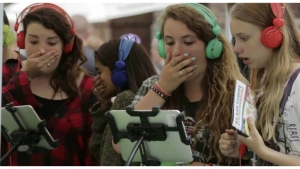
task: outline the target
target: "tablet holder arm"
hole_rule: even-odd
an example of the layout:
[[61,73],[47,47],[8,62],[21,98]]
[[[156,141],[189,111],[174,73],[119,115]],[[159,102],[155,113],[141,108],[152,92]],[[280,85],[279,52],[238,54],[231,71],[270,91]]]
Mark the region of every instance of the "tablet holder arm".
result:
[[27,145],[29,148],[27,151],[28,154],[37,153],[44,153],[48,151],[50,150],[35,146],[39,143],[40,139],[40,136],[43,135],[51,147],[56,148],[57,148],[59,144],[58,140],[52,141],[48,133],[45,129],[46,125],[46,121],[44,120],[39,123],[37,127],[39,131],[29,130],[25,130],[24,126],[23,126],[18,118],[15,113],[16,113],[16,109],[13,107],[13,103],[8,103],[10,104],[5,105],[5,109],[10,112],[15,121],[18,125],[19,126],[19,130],[14,131],[9,134],[7,133],[5,128],[1,125],[1,131],[7,141],[11,143],[12,147],[0,160],[0,164],[16,150],[17,150],[19,146],[23,145]]
[[152,157],[150,158],[147,153],[144,143],[144,141],[150,142],[151,141],[165,141],[167,138],[166,131],[178,131],[180,135],[181,140],[184,144],[189,145],[191,144],[191,140],[185,136],[184,126],[182,122],[185,119],[183,114],[178,115],[176,118],[177,127],[169,127],[161,123],[149,123],[149,117],[155,117],[160,111],[160,107],[153,107],[151,111],[134,111],[134,107],[128,106],[125,111],[131,116],[140,118],[141,123],[129,123],[127,126],[127,133],[122,133],[118,131],[115,120],[112,116],[106,116],[113,135],[113,140],[116,145],[120,140],[124,138],[128,139],[132,142],[137,141],[125,165],[129,166],[139,148],[140,151],[143,165],[150,166],[157,166],[162,165],[160,161]]

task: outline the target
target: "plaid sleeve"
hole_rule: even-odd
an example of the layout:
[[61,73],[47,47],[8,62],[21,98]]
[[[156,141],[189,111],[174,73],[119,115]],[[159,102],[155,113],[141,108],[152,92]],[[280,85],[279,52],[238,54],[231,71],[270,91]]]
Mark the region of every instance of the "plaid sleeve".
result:
[[90,150],[89,149],[89,145],[92,134],[92,117],[90,112],[89,111],[90,107],[97,101],[96,97],[94,96],[92,91],[93,89],[92,78],[88,77],[88,79],[86,76],[86,81],[84,85],[82,87],[82,95],[86,98],[82,98],[87,102],[86,106],[83,106],[83,114],[85,117],[85,124],[82,126],[84,127],[83,132],[84,130],[83,137],[83,142],[85,154],[85,166],[92,166],[99,165],[98,159],[95,159],[92,155]]
[[7,102],[8,103],[2,103],[5,104],[13,102],[14,102],[14,106],[21,105],[30,105],[34,107],[40,106],[39,105],[39,104],[35,98],[30,88],[29,81],[28,82],[27,72],[20,71],[22,72],[17,72],[9,81],[9,82],[6,86],[2,87],[2,97],[4,97]]
[[16,59],[10,59],[6,61],[2,66],[2,87],[6,85],[16,72],[18,67],[18,60]]
[[137,103],[141,101],[141,100],[148,92],[151,86],[157,81],[158,81],[159,77],[159,75],[155,75],[145,80],[142,85],[137,92],[134,99],[131,104],[133,106],[137,104]]

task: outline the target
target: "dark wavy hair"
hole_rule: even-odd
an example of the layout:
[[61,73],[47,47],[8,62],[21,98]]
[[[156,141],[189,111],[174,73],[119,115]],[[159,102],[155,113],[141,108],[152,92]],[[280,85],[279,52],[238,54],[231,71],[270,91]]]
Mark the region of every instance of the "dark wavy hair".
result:
[[42,24],[45,28],[53,30],[61,39],[64,45],[69,44],[74,37],[74,45],[72,51],[69,53],[63,53],[61,59],[57,68],[54,72],[53,76],[51,77],[50,84],[52,88],[53,88],[55,92],[53,98],[60,88],[71,98],[80,97],[80,91],[77,85],[76,79],[77,80],[81,72],[87,73],[81,66],[87,59],[82,50],[83,42],[78,37],[71,34],[71,26],[64,14],[61,13],[53,9],[49,8],[40,8],[29,13],[25,16],[23,21],[25,36],[26,34],[27,26],[33,22]]

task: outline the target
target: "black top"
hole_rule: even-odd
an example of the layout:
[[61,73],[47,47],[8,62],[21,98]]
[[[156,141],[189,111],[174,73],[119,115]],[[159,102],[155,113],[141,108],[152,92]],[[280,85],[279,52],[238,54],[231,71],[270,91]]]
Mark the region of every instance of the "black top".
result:
[[56,115],[59,107],[63,107],[62,106],[66,101],[68,99],[58,100],[52,100],[43,98],[36,95],[34,95],[36,100],[43,105],[42,107],[38,107],[36,108],[36,112],[41,112],[40,116],[47,121],[49,121],[50,118]]

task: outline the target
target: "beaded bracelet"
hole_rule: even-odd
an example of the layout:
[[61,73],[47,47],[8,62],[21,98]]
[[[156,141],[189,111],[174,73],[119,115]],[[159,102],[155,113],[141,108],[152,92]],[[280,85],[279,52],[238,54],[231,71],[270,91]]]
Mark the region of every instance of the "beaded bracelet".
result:
[[155,89],[156,88],[162,93],[166,96],[169,97],[172,95],[168,93],[158,84],[158,83],[157,81],[154,85]]
[[166,99],[169,97],[165,95],[158,90],[155,86],[151,86],[150,89],[151,89],[162,98],[166,100]]

